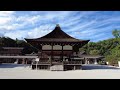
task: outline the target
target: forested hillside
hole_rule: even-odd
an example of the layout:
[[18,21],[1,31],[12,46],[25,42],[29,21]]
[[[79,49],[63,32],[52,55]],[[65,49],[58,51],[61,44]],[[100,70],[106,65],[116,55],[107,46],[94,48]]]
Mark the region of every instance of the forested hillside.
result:
[[21,52],[24,54],[29,54],[33,52],[37,52],[38,50],[34,47],[27,43],[23,40],[17,40],[19,39],[14,40],[8,37],[0,37],[0,48],[5,47],[24,47],[23,51]]
[[80,50],[82,50],[86,52],[87,54],[92,55],[100,55],[105,56],[105,60],[108,61],[109,61],[110,64],[116,64],[119,59],[120,61],[120,30],[113,30],[113,32],[112,33],[115,38],[112,38],[105,40],[97,42],[90,42],[78,50],[82,51]]

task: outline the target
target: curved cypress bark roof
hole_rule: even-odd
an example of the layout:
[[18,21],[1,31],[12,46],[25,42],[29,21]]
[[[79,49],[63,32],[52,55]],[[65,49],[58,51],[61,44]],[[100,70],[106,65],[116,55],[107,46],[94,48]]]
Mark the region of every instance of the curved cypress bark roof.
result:
[[53,38],[64,39],[62,38],[66,39],[64,38],[71,39],[69,38],[73,39],[74,38],[70,36],[63,31],[61,29],[59,25],[56,25],[55,29],[53,31],[42,37],[40,38]]
[[74,43],[75,42],[77,43],[82,42],[86,42],[87,43],[91,40],[82,40],[74,38],[70,36],[63,31],[61,29],[59,25],[57,24],[54,30],[46,35],[42,37],[33,39],[26,39],[26,38],[24,39],[28,42],[33,42],[31,41],[36,42],[36,41],[39,42],[73,42]]

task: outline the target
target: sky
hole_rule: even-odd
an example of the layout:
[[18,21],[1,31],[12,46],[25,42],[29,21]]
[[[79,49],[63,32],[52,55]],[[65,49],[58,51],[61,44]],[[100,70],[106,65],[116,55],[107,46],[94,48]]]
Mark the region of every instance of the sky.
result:
[[11,39],[15,39],[17,38],[21,40],[24,40],[24,38],[30,38],[28,39],[34,38],[38,38],[43,36],[49,33],[55,28],[56,24],[59,24],[62,30],[71,36],[75,38],[85,40],[89,40],[92,42],[97,42],[103,40],[110,39],[108,38],[113,38],[112,31],[112,30],[116,29],[120,29],[120,11],[0,11],[0,36],[3,37],[3,36],[13,38]]

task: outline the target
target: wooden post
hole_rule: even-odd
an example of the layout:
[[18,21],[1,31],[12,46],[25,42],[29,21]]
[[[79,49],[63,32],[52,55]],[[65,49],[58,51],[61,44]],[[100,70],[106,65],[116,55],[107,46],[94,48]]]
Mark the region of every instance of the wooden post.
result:
[[[42,47],[41,49],[41,59],[42,57]],[[42,44],[41,47],[43,46]]]
[[76,66],[74,64],[74,70],[76,70]]
[[52,46],[51,53],[51,57],[50,64],[52,65],[53,53],[53,43]]
[[25,61],[23,57],[22,62],[22,64],[25,64]]
[[87,63],[90,64],[89,60],[88,59]]
[[26,65],[27,63],[27,58],[26,60]]
[[63,60],[63,44],[62,46],[62,62]]
[[36,63],[36,69],[37,71],[38,67],[39,58],[37,58],[35,59]]
[[74,52],[73,47],[72,45],[72,56]]
[[89,53],[89,41],[87,44],[87,56]]
[[64,61],[62,62],[63,70],[64,72]]
[[85,64],[89,64],[86,62],[88,61],[86,57],[85,59]]
[[37,69],[37,60],[36,62],[36,71]]

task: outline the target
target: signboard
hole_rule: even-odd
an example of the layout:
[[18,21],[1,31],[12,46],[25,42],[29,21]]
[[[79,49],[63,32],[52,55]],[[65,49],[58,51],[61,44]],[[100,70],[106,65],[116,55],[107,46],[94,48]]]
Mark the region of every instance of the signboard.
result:
[[120,68],[120,61],[118,61],[118,64]]
[[36,71],[38,69],[37,64],[38,64],[39,58],[35,58],[36,64]]
[[36,58],[35,61],[39,61],[39,58]]

